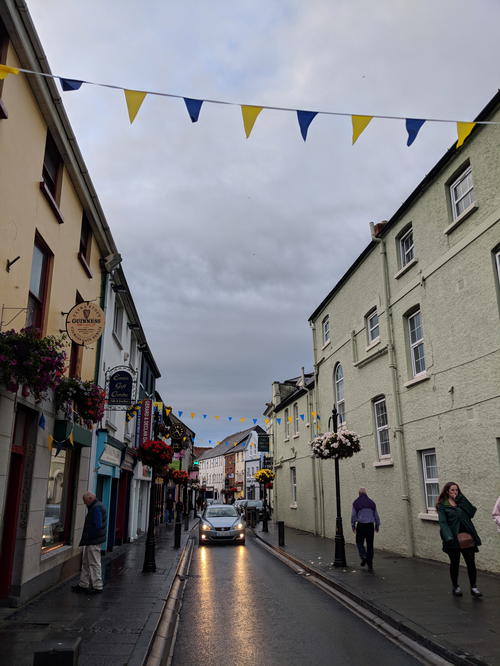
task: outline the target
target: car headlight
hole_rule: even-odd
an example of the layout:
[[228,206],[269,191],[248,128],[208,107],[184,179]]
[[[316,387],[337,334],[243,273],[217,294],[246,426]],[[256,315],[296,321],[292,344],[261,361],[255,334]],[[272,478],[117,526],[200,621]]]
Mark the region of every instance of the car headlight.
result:
[[208,531],[213,529],[211,525],[208,523],[202,523],[201,528],[204,531]]
[[243,523],[239,521],[237,523],[233,524],[232,529],[243,529],[244,527]]

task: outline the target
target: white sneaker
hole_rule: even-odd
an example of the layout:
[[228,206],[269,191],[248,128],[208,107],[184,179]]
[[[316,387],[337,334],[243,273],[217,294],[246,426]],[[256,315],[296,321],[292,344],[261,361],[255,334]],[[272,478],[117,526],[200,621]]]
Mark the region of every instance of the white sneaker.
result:
[[477,597],[482,597],[482,593],[480,591],[477,587],[473,587],[472,589],[471,587],[471,592],[472,596]]
[[461,588],[458,586],[453,588],[452,589],[452,594],[455,596],[459,597],[463,595]]

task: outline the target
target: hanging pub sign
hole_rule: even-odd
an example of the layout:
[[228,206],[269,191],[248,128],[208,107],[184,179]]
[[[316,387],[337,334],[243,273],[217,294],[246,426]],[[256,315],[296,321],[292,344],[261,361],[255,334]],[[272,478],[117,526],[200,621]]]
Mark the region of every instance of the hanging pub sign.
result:
[[95,343],[101,336],[103,332],[105,323],[105,316],[103,311],[97,303],[85,301],[74,306],[67,315],[66,320],[66,331],[71,340],[75,343],[81,346],[86,346]]
[[128,407],[135,401],[135,381],[131,369],[126,366],[118,366],[108,370],[106,374],[106,382],[107,406]]
[[152,415],[153,401],[150,399],[144,399],[142,403],[140,422],[139,445],[151,439],[152,433]]
[[261,452],[268,453],[269,451],[269,435],[265,433],[258,433],[258,451]]

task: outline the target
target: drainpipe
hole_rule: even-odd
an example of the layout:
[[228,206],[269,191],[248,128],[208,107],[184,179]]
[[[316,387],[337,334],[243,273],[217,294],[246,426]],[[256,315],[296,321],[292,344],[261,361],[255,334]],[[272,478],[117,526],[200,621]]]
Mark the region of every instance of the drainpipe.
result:
[[[318,492],[315,463],[315,459],[313,455],[311,455],[311,467],[313,486],[313,499],[314,521],[314,534],[319,535],[319,523],[317,509]],[[307,417],[310,427],[310,437],[312,440],[312,420],[311,416],[312,408],[311,390],[306,385],[304,367],[302,367],[301,372],[302,384],[307,393],[306,394]]]
[[387,320],[388,353],[394,399],[396,422],[395,430],[399,444],[401,463],[401,470],[402,500],[405,504],[408,529],[408,555],[413,558],[415,551],[415,542],[412,512],[409,491],[407,461],[401,403],[399,392],[397,360],[394,343],[394,331],[391,306],[390,305],[390,284],[386,245],[384,240],[376,235],[375,225],[371,222],[370,227],[372,238],[379,245],[382,262],[382,269],[384,285],[383,297]]
[[[321,536],[325,536],[325,522],[324,499],[323,466],[319,464],[317,460],[313,458],[313,469],[317,473],[313,475],[317,489],[319,486],[319,502],[317,502],[315,509],[315,524],[318,525],[318,531]],[[315,379],[312,405],[318,413],[319,373],[317,362],[316,328],[314,322],[309,321],[313,340],[313,366]],[[316,436],[311,417],[311,440]]]

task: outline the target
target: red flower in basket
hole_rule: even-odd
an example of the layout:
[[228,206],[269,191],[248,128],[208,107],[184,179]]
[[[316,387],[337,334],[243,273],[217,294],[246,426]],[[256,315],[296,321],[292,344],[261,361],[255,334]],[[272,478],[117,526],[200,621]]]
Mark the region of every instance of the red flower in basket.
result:
[[178,484],[183,484],[188,482],[189,476],[188,472],[183,470],[173,470],[171,474],[171,477],[174,482]]
[[172,461],[173,455],[173,450],[171,446],[162,441],[156,440],[148,440],[140,445],[137,452],[140,459],[146,465],[153,467],[164,467]]

